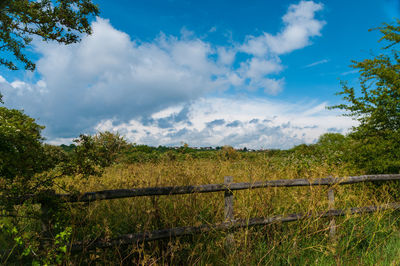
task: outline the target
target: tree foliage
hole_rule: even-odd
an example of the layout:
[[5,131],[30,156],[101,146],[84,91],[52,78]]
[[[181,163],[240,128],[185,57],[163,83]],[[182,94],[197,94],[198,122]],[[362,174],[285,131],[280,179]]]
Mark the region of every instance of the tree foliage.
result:
[[[31,70],[35,70],[35,65],[26,55],[23,51],[32,41],[34,36],[38,36],[46,41],[53,40],[65,44],[69,44],[78,42],[81,33],[91,34],[91,29],[88,17],[98,14],[98,7],[89,0],[42,0],[38,1],[32,0],[0,0],[0,51],[9,53],[24,65],[25,69]],[[15,63],[7,57],[3,56],[0,59],[0,64],[14,70],[18,69]]]
[[359,80],[360,90],[356,91],[354,87],[349,87],[347,83],[342,83],[343,90],[339,93],[347,103],[331,107],[338,108],[348,111],[348,115],[356,118],[360,123],[356,130],[361,131],[365,134],[374,134],[378,132],[392,131],[400,129],[400,51],[396,50],[396,46],[400,41],[400,20],[398,20],[396,25],[385,24],[381,27],[377,28],[383,35],[380,41],[385,41],[389,43],[383,47],[383,52],[371,59],[365,59],[361,61],[353,61],[351,67],[359,71],[360,75]]
[[21,111],[13,109],[8,109],[4,107],[0,107],[0,178],[11,179],[17,177],[23,177],[27,179],[31,178],[35,173],[42,171],[42,163],[43,161],[40,155],[43,154],[41,131],[44,127],[37,124],[34,119],[26,115]]
[[400,52],[397,45],[400,43],[400,19],[394,24],[385,24],[374,30],[379,30],[382,35],[379,41],[385,42],[381,53],[369,59],[365,59],[361,61],[352,61],[351,67],[359,71],[359,88],[350,87],[346,82],[342,82],[342,91],[337,94],[343,96],[344,103],[330,108],[338,108],[347,111],[347,115],[353,117],[359,122],[358,126],[354,127],[350,137],[358,141],[355,150],[354,159],[358,166],[364,168],[368,172],[400,172]]

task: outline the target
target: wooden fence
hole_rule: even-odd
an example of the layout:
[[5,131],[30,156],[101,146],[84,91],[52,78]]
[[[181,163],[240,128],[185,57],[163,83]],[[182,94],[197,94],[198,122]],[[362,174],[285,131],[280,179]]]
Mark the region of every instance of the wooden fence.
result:
[[[135,197],[186,194],[201,193],[224,192],[225,205],[224,208],[224,221],[218,224],[206,224],[198,226],[188,227],[178,227],[158,230],[150,232],[145,232],[122,235],[113,239],[103,240],[95,240],[89,243],[84,243],[80,242],[72,244],[71,251],[78,251],[97,248],[105,248],[109,247],[170,238],[187,235],[191,235],[213,231],[230,230],[255,226],[266,225],[279,222],[284,223],[314,217],[331,217],[330,226],[330,237],[335,239],[335,222],[333,217],[349,214],[372,213],[380,210],[395,209],[400,209],[400,202],[390,203],[379,206],[371,206],[357,207],[346,210],[334,209],[334,191],[331,187],[328,191],[329,206],[327,211],[319,213],[298,213],[281,216],[265,217],[246,219],[234,219],[234,191],[239,190],[273,187],[325,186],[342,185],[366,182],[393,181],[400,180],[400,174],[393,174],[391,175],[370,175],[343,177],[335,178],[333,177],[310,180],[306,179],[289,179],[260,181],[249,183],[233,183],[233,177],[225,177],[223,184],[213,184],[190,186],[140,188],[128,189],[106,190],[101,191],[84,193],[79,195],[73,194],[55,194],[54,196],[59,200],[66,203],[83,202],[87,202]],[[226,243],[229,246],[232,241],[232,235],[228,234]],[[46,202],[41,202],[43,211],[47,212]]]

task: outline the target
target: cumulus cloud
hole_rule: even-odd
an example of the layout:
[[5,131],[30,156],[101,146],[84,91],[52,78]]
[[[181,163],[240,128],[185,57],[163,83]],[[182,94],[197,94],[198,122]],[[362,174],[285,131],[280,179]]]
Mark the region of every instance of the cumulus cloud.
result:
[[[161,116],[154,117],[152,122],[145,125],[142,121],[135,119],[125,123],[117,123],[112,120],[105,120],[97,125],[97,130],[108,130],[123,133],[131,142],[150,144],[177,146],[184,142],[194,146],[210,146],[231,145],[239,148],[243,147],[259,149],[264,148],[288,148],[303,143],[314,143],[320,135],[326,132],[338,132],[345,133],[355,122],[349,118],[341,116],[337,113],[325,110],[326,103],[285,103],[266,99],[244,98],[201,98],[191,105],[184,120],[177,121],[168,129],[159,126],[158,121],[163,120]],[[187,107],[180,107],[175,110],[176,115]],[[171,113],[165,111],[165,118],[171,117]]]
[[[3,89],[7,103],[12,106],[21,107],[45,121],[54,135],[65,137],[83,130],[88,130],[100,120],[114,116],[124,120],[134,117],[147,116],[166,107],[195,99],[211,91],[227,89],[227,85],[223,76],[224,67],[219,67],[208,57],[212,52],[210,45],[198,39],[181,39],[170,36],[161,35],[153,43],[140,43],[130,40],[128,35],[113,28],[107,20],[99,18],[93,24],[93,35],[84,37],[81,43],[69,46],[60,46],[54,43],[48,44],[39,43],[36,49],[42,56],[37,64],[42,80],[40,84],[28,84],[22,81],[15,81]],[[32,98],[44,103],[42,105],[32,102]],[[44,90],[39,87],[44,86],[49,90]]]
[[259,36],[247,36],[245,43],[238,47],[239,51],[250,54],[254,57],[241,64],[240,74],[243,79],[250,78],[249,87],[255,89],[263,88],[266,93],[272,94],[276,94],[283,89],[284,79],[273,79],[266,77],[270,74],[279,73],[283,68],[280,60],[279,55],[289,53],[295,50],[300,49],[311,44],[311,38],[317,36],[321,36],[321,31],[326,22],[315,18],[315,13],[323,9],[323,5],[312,1],[302,1],[298,4],[293,4],[289,6],[288,11],[282,18],[284,25],[283,29],[279,33],[275,35],[268,33],[264,33]]
[[[192,103],[217,91],[224,92],[233,87],[236,91],[245,90],[262,90],[268,94],[277,94],[283,89],[285,82],[284,77],[277,76],[285,69],[279,55],[310,45],[312,37],[318,36],[325,22],[315,18],[315,13],[322,9],[322,5],[309,1],[302,1],[298,4],[291,5],[283,18],[283,28],[276,35],[264,33],[260,36],[247,36],[244,43],[217,46],[198,37],[192,32],[183,29],[181,36],[167,36],[161,33],[157,38],[150,42],[133,39],[125,33],[114,28],[108,20],[98,18],[92,23],[93,35],[83,37],[80,43],[64,46],[53,43],[36,42],[35,50],[40,56],[37,65],[40,80],[33,82],[26,80],[8,81],[0,77],[0,88],[8,106],[25,109],[28,114],[40,119],[39,122],[47,126],[45,134],[51,138],[61,139],[74,137],[83,132],[91,132],[100,121],[112,121],[119,124],[136,123],[146,130],[140,140],[147,141],[159,139],[152,133],[169,129],[169,136],[188,136],[194,130],[201,134],[214,134],[213,130],[199,129],[195,119],[188,119],[187,114],[194,114]],[[237,117],[226,118],[215,117],[214,120],[226,119],[230,129],[244,128],[240,113],[235,112]],[[177,113],[171,110],[177,106],[186,106]],[[245,53],[246,57],[238,57],[237,53]],[[203,126],[212,120],[203,122]],[[161,116],[157,118],[154,114]]]
[[310,38],[321,35],[321,30],[326,23],[327,22],[315,19],[315,13],[323,9],[323,5],[320,3],[316,3],[312,1],[302,1],[298,4],[293,4],[289,6],[288,11],[283,17],[282,19],[285,25],[281,32],[275,35],[268,33],[258,36],[248,36],[247,42],[242,45],[241,50],[244,52],[260,57],[264,56],[270,53],[278,55],[288,53],[294,50],[302,48],[310,44]]
[[322,4],[318,4],[311,1],[301,1],[298,5],[295,4],[290,6],[287,14],[282,18],[286,26],[282,32],[275,36],[266,33],[265,38],[269,48],[274,52],[278,54],[283,54],[306,46],[310,44],[310,37],[319,36],[321,30],[325,23],[324,21],[315,20],[315,13],[323,8]]

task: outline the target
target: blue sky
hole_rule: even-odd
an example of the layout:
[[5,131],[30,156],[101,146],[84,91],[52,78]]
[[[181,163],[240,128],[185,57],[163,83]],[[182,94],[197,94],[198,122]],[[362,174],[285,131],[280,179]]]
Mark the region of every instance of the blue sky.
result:
[[180,145],[184,142],[192,146],[212,146],[229,145],[252,148],[288,148],[301,143],[313,143],[325,132],[346,132],[355,122],[334,111],[327,111],[325,107],[342,101],[334,93],[340,90],[339,80],[346,80],[356,85],[357,75],[349,66],[352,60],[361,60],[379,52],[379,33],[367,31],[386,22],[393,22],[400,12],[399,1],[390,0],[342,1],[177,1],[122,1],[97,0],[101,16],[92,20],[93,32],[92,36],[83,36],[81,43],[65,46],[35,40],[29,53],[37,62],[37,69],[34,73],[22,71],[13,72],[0,67],[0,87],[7,107],[22,109],[47,127],[43,133],[49,143],[68,143],[81,133],[94,133],[100,130],[118,131],[132,142],[153,145]]

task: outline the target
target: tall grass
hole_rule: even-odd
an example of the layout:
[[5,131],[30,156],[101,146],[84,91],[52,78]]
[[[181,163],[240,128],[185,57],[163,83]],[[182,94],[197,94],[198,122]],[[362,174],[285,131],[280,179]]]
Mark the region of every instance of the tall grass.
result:
[[[335,218],[337,229],[336,240],[329,237],[330,218],[322,218],[317,214],[328,210],[328,187],[312,186],[308,187],[266,188],[234,191],[234,215],[238,220],[294,213],[313,213],[312,218],[284,224],[278,223],[226,232],[218,231],[145,243],[66,254],[64,265],[123,264],[163,265],[167,264],[234,265],[389,265],[397,265],[400,261],[399,253],[400,239],[399,230],[400,226],[398,213],[394,211],[384,211],[362,215],[347,215]],[[72,176],[58,179],[55,188],[58,192],[73,191],[85,192],[108,189],[209,184],[224,182],[224,176],[234,176],[234,182],[249,182],[274,179],[317,178],[332,176],[346,176],[363,174],[349,165],[322,159],[311,154],[282,153],[270,154],[260,152],[240,154],[231,149],[230,153],[216,153],[211,156],[166,156],[153,161],[116,164],[107,168],[101,176],[91,176],[87,178]],[[220,192],[211,193],[119,199],[86,203],[62,204],[64,214],[55,224],[72,227],[72,233],[68,241],[72,242],[114,238],[122,234],[143,232],[172,227],[219,223],[224,220],[224,194]],[[382,204],[396,200],[398,187],[397,183],[384,183],[377,185],[360,183],[352,185],[335,186],[335,207],[340,209],[361,206]],[[18,217],[18,221],[28,236],[41,230],[41,221]],[[20,217],[27,216],[32,211],[23,207],[15,207]],[[233,245],[228,249],[225,244],[228,233],[233,235]],[[0,263],[10,263],[9,257],[0,257]],[[0,231],[0,244],[13,242],[3,238]],[[36,212],[39,205],[30,205]]]
[[[352,265],[356,263],[364,265],[399,263],[398,247],[400,243],[398,213],[391,211],[384,211],[372,214],[351,216],[336,218],[337,238],[334,242],[329,237],[329,219],[318,217],[285,224],[278,223],[267,226],[240,229],[234,232],[214,232],[104,250],[85,251],[80,254],[71,254],[67,263],[80,264],[89,264],[99,262],[106,264],[197,264],[236,265],[292,265],[305,264],[320,265],[345,264]],[[195,159],[189,156],[184,160],[164,160],[152,162],[115,165],[106,169],[102,176],[83,179],[78,176],[66,178],[58,181],[58,185],[82,192],[109,189],[157,186],[174,186],[215,183],[223,183],[224,176],[234,176],[234,182],[249,182],[261,180],[303,178],[314,178],[360,174],[343,164],[331,165],[312,157],[286,156],[269,156],[261,153],[254,156],[212,159]],[[171,227],[218,223],[223,221],[223,193],[200,194],[134,198],[103,201],[86,204],[69,204],[69,223],[73,228],[72,241],[91,240],[101,238],[111,238],[122,234],[142,232]],[[267,217],[280,214],[312,212],[316,214],[328,208],[327,187],[269,188],[247,190],[234,192],[234,206],[235,218],[248,219],[254,217]],[[335,186],[336,208],[345,208],[358,206],[375,205],[393,201],[393,184],[386,184],[379,187],[363,184]],[[234,247],[228,251],[224,245],[227,233],[234,234]]]

